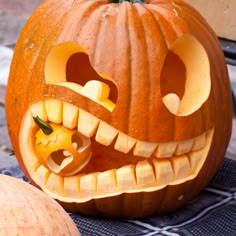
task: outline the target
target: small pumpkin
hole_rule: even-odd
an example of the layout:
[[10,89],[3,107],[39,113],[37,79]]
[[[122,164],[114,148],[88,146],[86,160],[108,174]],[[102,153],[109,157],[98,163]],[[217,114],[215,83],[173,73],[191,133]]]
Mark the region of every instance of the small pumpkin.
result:
[[73,236],[79,236],[80,234],[72,220],[62,207],[57,202],[47,195],[38,189],[23,181],[10,176],[0,174],[0,188],[1,192],[0,197],[0,206],[1,210],[0,217],[0,235],[16,235],[33,236],[51,235],[66,236],[64,235]]
[[81,212],[88,215],[103,215],[111,217],[139,217],[173,211],[198,194],[214,175],[222,162],[231,135],[232,119],[232,110],[230,84],[222,50],[214,32],[198,12],[182,0],[158,0],[110,2],[106,0],[89,1],[85,0],[47,0],[35,11],[23,29],[18,41],[12,62],[6,96],[6,111],[10,136],[18,160],[25,173],[31,181],[60,202],[68,210]]

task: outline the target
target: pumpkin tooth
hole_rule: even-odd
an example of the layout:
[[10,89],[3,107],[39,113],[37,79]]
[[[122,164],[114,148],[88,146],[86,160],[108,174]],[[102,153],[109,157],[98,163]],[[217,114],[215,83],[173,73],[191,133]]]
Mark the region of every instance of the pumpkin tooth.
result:
[[95,133],[100,121],[99,120],[99,119],[87,112],[81,109],[79,111],[78,127],[77,128],[80,133],[87,137],[92,137]]
[[77,126],[79,114],[79,108],[69,103],[65,102],[63,102],[63,125],[68,128],[73,129]]
[[156,180],[157,186],[164,186],[172,182],[173,179],[174,181],[174,174],[171,163],[168,159],[154,159],[153,161],[153,165],[155,173]]
[[192,170],[196,175],[200,170],[204,162],[210,147],[210,143],[211,144],[214,132],[214,129],[211,129],[205,133],[205,144],[204,148],[201,149],[193,152],[188,153],[190,165],[192,169]]
[[138,187],[142,187],[140,188],[152,186],[156,184],[156,181],[154,171],[152,165],[146,160],[145,160],[137,163],[135,171],[136,173],[136,179]]
[[117,190],[118,189],[120,191],[124,191],[128,190],[133,189],[135,188],[137,184],[136,185],[135,167],[134,165],[126,165],[128,166],[124,166],[116,170]]
[[96,141],[103,145],[107,146],[111,144],[119,132],[119,131],[106,123],[102,121],[100,121],[98,129],[95,137]]
[[165,158],[172,157],[175,151],[177,144],[177,142],[168,142],[164,143],[158,143],[158,147],[155,152],[156,153],[154,153],[157,158]]
[[92,198],[96,196],[97,188],[97,178],[98,172],[94,173],[83,175],[80,176],[80,187],[79,189],[81,198],[85,198],[84,199],[88,198]]
[[43,101],[41,101],[37,103],[32,105],[30,108],[30,111],[33,116],[34,114],[41,118],[42,120],[47,121],[48,119],[47,113],[46,111],[45,102]]
[[194,139],[193,145],[192,147],[192,151],[195,151],[201,149],[205,146],[206,140],[206,133],[203,133],[203,134]]
[[48,118],[50,121],[55,123],[58,124],[62,123],[63,111],[63,105],[62,101],[55,99],[46,99],[45,101],[45,105],[47,113]]
[[151,156],[154,151],[157,147],[158,143],[148,142],[141,141],[137,141],[137,142],[134,148],[133,153],[134,155],[148,158],[149,157]]
[[51,173],[51,171],[43,165],[40,165],[37,169],[34,174],[37,179],[41,185],[47,185],[48,179]]
[[183,180],[183,179],[188,177],[192,172],[191,171],[190,162],[189,164],[188,156],[184,155],[176,157],[175,157],[171,159],[172,166],[172,170],[173,168],[175,179],[174,177],[174,182],[175,184],[177,180],[178,181]]
[[52,192],[55,194],[62,195],[63,195],[64,189],[64,177],[61,176],[53,173],[51,172],[48,178],[47,184],[47,188]]
[[137,140],[121,132],[119,132],[116,142],[114,146],[114,150],[115,149],[119,151],[124,153],[128,153],[134,146],[137,141]]
[[73,198],[78,198],[79,196],[80,177],[81,176],[75,175],[77,176],[69,176],[64,178],[64,194],[67,196],[71,196]]
[[190,152],[193,145],[193,139],[189,139],[187,140],[179,141],[177,142],[177,146],[175,152],[176,155],[182,155],[187,153]]
[[197,151],[191,152],[188,154],[189,160],[190,165],[193,173],[195,173],[199,171],[197,170],[201,167],[204,160],[204,158],[201,158],[204,156],[204,152],[203,150],[199,150]]
[[97,190],[98,194],[107,194],[116,192],[117,188],[116,177],[116,170],[112,169],[104,172],[99,173],[97,177]]
[[67,150],[63,150],[62,152],[65,157],[67,157],[71,155],[71,153]]

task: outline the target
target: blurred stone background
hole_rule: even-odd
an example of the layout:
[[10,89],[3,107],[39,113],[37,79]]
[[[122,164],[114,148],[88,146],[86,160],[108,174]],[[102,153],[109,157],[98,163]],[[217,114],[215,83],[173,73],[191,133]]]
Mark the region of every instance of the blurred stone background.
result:
[[[5,92],[11,59],[13,54],[14,47],[16,43],[19,34],[23,26],[31,14],[37,6],[43,2],[43,0],[0,0],[0,168],[10,166],[16,163],[15,156],[10,155],[12,151],[12,147],[8,135],[6,120],[4,109],[4,102]],[[229,66],[229,73],[233,88],[236,93],[236,67],[232,66]],[[229,144],[228,153],[234,158],[236,155],[236,148]],[[234,132],[232,138],[232,139],[236,140],[236,132]],[[234,123],[235,125],[235,118]]]

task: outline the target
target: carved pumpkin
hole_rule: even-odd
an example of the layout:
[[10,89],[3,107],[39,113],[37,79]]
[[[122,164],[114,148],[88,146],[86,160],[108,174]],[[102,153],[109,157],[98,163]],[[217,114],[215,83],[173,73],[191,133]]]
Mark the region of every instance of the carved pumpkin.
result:
[[130,2],[112,3],[105,0],[89,1],[79,1],[50,0],[41,5],[33,14],[24,28],[17,44],[11,68],[6,97],[6,110],[10,136],[18,160],[23,170],[33,183],[60,202],[67,209],[81,212],[88,215],[103,215],[113,217],[138,217],[173,211],[198,194],[211,179],[220,165],[225,153],[231,133],[232,114],[230,85],[223,54],[215,34],[203,18],[191,7],[183,1],[155,0],[134,3]]

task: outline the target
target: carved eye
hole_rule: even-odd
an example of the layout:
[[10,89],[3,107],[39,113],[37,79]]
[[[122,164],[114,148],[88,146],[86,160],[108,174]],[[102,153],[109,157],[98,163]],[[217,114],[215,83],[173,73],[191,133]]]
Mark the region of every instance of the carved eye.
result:
[[118,92],[117,88],[112,79],[100,72],[98,72],[92,67],[85,49],[81,46],[77,44],[73,43],[64,43],[57,46],[52,49],[47,58],[45,66],[45,79],[47,84],[55,84],[66,87],[75,91],[93,100],[102,105],[111,111],[114,109],[118,96]]
[[207,99],[210,93],[211,85],[209,60],[206,52],[203,46],[192,36],[188,35],[185,35],[180,38],[176,40],[172,47],[170,49],[166,57],[165,63],[164,63],[161,75],[161,91],[163,99],[163,102],[169,111],[174,114],[180,116],[186,116],[191,114],[198,110]]

